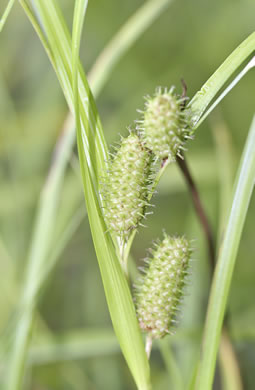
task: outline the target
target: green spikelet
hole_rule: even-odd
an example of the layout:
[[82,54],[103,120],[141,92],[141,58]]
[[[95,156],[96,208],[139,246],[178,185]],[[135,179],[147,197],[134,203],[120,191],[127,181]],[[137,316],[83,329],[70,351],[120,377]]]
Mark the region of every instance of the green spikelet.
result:
[[154,96],[146,98],[145,111],[144,111],[142,120],[137,122],[140,131],[148,148],[153,151],[155,155],[160,159],[164,159],[168,158],[172,161],[175,161],[177,155],[181,156],[182,150],[185,150],[184,145],[187,139],[188,138],[192,138],[189,128],[190,116],[187,111],[182,108],[185,98],[178,97],[174,92],[173,86],[169,91],[158,88]]
[[161,338],[170,333],[175,321],[180,301],[183,295],[183,291],[185,283],[185,278],[188,272],[191,250],[189,241],[183,237],[171,237],[165,234],[163,240],[156,245],[156,249],[152,251],[153,258],[149,262],[148,269],[136,287],[135,299],[137,310],[137,316],[141,329],[149,334],[150,338]]
[[123,138],[120,146],[116,154],[109,162],[109,174],[104,181],[104,188],[103,192],[105,204],[105,216],[109,230],[115,233],[121,240],[125,242],[133,229],[137,228],[145,214],[145,209],[148,202],[148,196],[150,191],[151,175],[151,166],[152,160],[151,153],[142,144],[138,135],[131,133],[127,138]]

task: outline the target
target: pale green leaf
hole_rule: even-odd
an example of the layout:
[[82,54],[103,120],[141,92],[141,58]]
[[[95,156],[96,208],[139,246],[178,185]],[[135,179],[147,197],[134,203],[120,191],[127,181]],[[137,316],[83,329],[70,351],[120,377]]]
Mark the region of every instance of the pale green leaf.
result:
[[197,390],[211,390],[214,373],[218,348],[221,334],[221,330],[228,297],[237,254],[244,224],[255,182],[255,115],[250,130],[243,153],[236,179],[233,199],[230,206],[229,214],[224,236],[219,251],[219,255],[211,289],[202,346],[202,350],[197,380]]
[[[136,317],[134,306],[128,285],[119,263],[110,235],[106,233],[106,227],[103,220],[98,191],[99,176],[105,167],[106,147],[95,104],[84,75],[79,65],[79,107],[81,127],[78,131],[78,146],[82,171],[87,209],[90,225],[104,285],[107,300],[114,328],[125,357],[139,389],[149,389],[149,367]],[[36,0],[37,11],[43,24],[49,44],[54,55],[57,74],[70,107],[73,111],[73,98],[72,83],[70,39],[59,10],[51,1],[42,1]]]
[[195,95],[192,99],[188,106],[191,110],[193,117],[193,123],[194,129],[198,127],[199,121],[202,115],[205,111],[208,106],[212,101],[220,90],[225,84],[231,76],[239,67],[255,50],[255,31],[249,37],[240,44],[227,58],[222,64]]
[[15,2],[15,0],[9,0],[4,12],[0,20],[0,32],[1,32],[6,22],[8,17]]

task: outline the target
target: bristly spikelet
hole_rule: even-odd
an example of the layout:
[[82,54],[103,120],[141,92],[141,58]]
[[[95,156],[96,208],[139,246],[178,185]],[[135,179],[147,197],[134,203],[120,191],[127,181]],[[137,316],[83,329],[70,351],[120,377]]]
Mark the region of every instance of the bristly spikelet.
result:
[[149,264],[144,276],[140,280],[136,288],[135,295],[135,299],[139,324],[142,330],[148,333],[151,338],[161,338],[170,333],[175,321],[180,301],[182,297],[185,284],[186,275],[188,274],[189,262],[192,252],[189,241],[183,237],[171,237],[165,234],[163,240],[156,244],[156,248],[152,252],[153,258],[149,260]]
[[177,155],[181,157],[182,150],[185,150],[184,145],[188,137],[192,139],[189,124],[190,126],[190,116],[187,110],[183,109],[186,98],[179,97],[174,92],[173,86],[170,90],[158,88],[153,98],[147,96],[143,118],[138,122],[138,127],[148,148],[152,150],[159,159],[164,159],[169,158],[170,161],[175,161]]
[[124,242],[127,240],[132,230],[138,227],[145,214],[145,209],[148,203],[148,196],[150,192],[151,176],[151,167],[152,159],[151,152],[145,148],[137,134],[131,133],[128,137],[122,139],[121,144],[115,155],[109,162],[109,171],[107,176],[104,181],[103,191],[105,216],[109,230],[113,232]]

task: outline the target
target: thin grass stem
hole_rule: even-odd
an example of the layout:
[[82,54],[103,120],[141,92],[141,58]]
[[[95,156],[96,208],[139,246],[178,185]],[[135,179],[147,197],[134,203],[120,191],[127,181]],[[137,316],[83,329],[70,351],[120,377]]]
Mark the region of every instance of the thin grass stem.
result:
[[234,174],[234,151],[232,139],[230,132],[218,109],[218,112],[215,112],[211,119],[210,123],[213,137],[215,142],[216,158],[217,162],[218,178],[220,191],[219,198],[219,225],[217,241],[217,246],[219,246],[220,241],[222,239],[228,205],[231,199],[232,193]]
[[208,254],[211,270],[211,274],[215,267],[215,248],[213,234],[207,215],[202,204],[200,196],[198,190],[187,163],[186,158],[181,158],[177,156],[177,163],[184,177],[190,192],[192,201],[197,214],[198,219],[202,227],[205,237],[207,244],[208,250]]
[[9,1],[2,16],[0,20],[0,34],[2,30],[12,9],[15,3],[15,0],[9,0]]
[[[191,194],[192,201],[197,214],[198,219],[200,223],[206,239],[208,250],[208,254],[210,265],[210,273],[212,278],[215,268],[216,264],[215,253],[215,248],[214,239],[210,224],[205,211],[202,204],[198,190],[190,171],[187,163],[186,158],[182,159],[178,158],[177,162],[184,176]],[[225,320],[224,333],[226,342],[221,345],[220,351],[221,363],[227,358],[231,355],[231,361],[235,362],[235,366],[238,370],[239,383],[241,383],[241,377],[237,359],[234,350],[232,346],[230,348],[231,343],[226,321]],[[225,378],[231,376],[233,372],[227,372],[228,365],[225,365],[224,376]],[[230,347],[226,348],[227,344]]]
[[193,126],[194,130],[198,128],[198,123],[199,125],[203,122],[199,121],[208,106],[213,100],[217,94],[225,84],[231,76],[241,65],[255,50],[255,32],[253,32],[233,51],[216,71],[206,82],[198,92],[197,92],[188,105],[188,107],[193,114]]
[[214,373],[217,353],[219,345],[223,321],[235,263],[238,249],[245,220],[254,186],[255,178],[255,116],[254,116],[242,157],[236,180],[233,199],[230,209],[228,220],[223,240],[219,250],[219,255],[212,284],[207,314],[203,340],[201,356],[196,384],[196,390],[211,390]]
[[255,55],[248,63],[244,68],[236,77],[230,84],[220,95],[213,103],[208,109],[198,122],[196,125],[196,128],[200,126],[201,124],[207,117],[218,105],[223,99],[239,82],[248,72],[250,70],[254,67],[255,67]]

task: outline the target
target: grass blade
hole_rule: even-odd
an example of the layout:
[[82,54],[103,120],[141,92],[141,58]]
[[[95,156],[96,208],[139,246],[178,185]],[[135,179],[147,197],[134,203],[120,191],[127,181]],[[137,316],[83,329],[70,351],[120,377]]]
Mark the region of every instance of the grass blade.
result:
[[188,106],[191,110],[193,114],[193,126],[195,130],[197,128],[198,122],[202,115],[205,111],[208,106],[212,101],[216,95],[224,85],[231,76],[238,68],[255,50],[255,32],[254,32],[236,48],[216,71],[207,81],[192,99]]
[[230,84],[210,106],[209,108],[204,114],[201,118],[196,125],[196,128],[200,126],[200,125],[215,108],[221,101],[240,81],[246,74],[246,73],[254,67],[255,67],[255,57],[253,57],[244,68],[235,78]]
[[1,32],[5,24],[8,17],[15,2],[15,0],[9,0],[9,1],[2,16],[0,20],[0,32]]
[[213,114],[210,124],[212,133],[214,139],[216,156],[219,186],[219,224],[217,241],[217,245],[219,244],[222,236],[224,232],[224,227],[226,220],[228,206],[231,200],[232,196],[233,183],[234,175],[234,151],[232,139],[229,128],[227,126],[220,113],[220,112]]
[[76,129],[80,131],[80,126],[79,103],[78,76],[79,62],[79,54],[81,38],[83,24],[88,2],[83,0],[76,0],[75,5],[73,21],[72,42],[72,67],[73,89],[74,105],[75,117]]
[[221,334],[221,330],[234,267],[240,240],[255,180],[255,116],[254,116],[241,161],[236,181],[233,199],[229,215],[225,233],[220,250],[211,290],[203,340],[201,357],[197,379],[196,390],[204,390],[211,389],[214,374],[216,358]]
[[[52,268],[58,252],[54,251],[53,260],[49,259],[49,262],[45,265],[47,254],[50,250],[51,246],[50,236],[54,226],[57,200],[62,185],[65,169],[71,153],[74,140],[73,119],[70,115],[65,125],[56,149],[58,153],[54,153],[54,163],[51,167],[49,178],[45,184],[39,204],[35,228],[32,240],[33,244],[33,256],[32,249],[28,259],[28,264],[24,295],[27,295],[26,289],[30,287],[30,276],[34,275],[28,269],[38,267],[39,270],[44,263],[43,270],[40,276],[40,281],[37,277],[37,284],[33,290],[30,290],[30,296],[29,300],[33,303],[30,307],[23,308],[23,315],[19,323],[18,328],[23,330],[16,333],[13,352],[9,368],[10,375],[8,380],[9,388],[18,388],[23,374],[24,365],[22,363],[25,357],[27,344],[33,319],[32,314],[38,291]],[[107,55],[101,56],[100,62],[103,68],[92,72],[91,80],[92,88],[97,83],[97,92],[99,94],[117,62],[135,42],[144,31],[164,9],[167,2],[155,0],[148,3],[148,8],[143,6],[134,14],[124,26],[125,30],[121,28],[114,39],[108,44]],[[39,36],[44,47],[53,65],[56,70],[56,62],[48,42],[35,17],[32,10],[28,5],[27,1],[21,0],[20,2]],[[97,78],[107,67],[107,75],[102,82],[98,83]],[[70,229],[67,229],[67,238],[73,232],[73,227],[71,222]],[[39,259],[36,254],[40,251],[41,246],[45,248]],[[44,230],[40,228],[43,224],[47,225],[48,229]],[[41,241],[41,233],[43,234],[45,240]],[[64,235],[63,243],[66,243],[66,235]],[[60,250],[62,249],[62,241],[60,239]],[[148,12],[149,6],[151,11],[156,13]],[[147,10],[145,17],[143,10]],[[128,28],[133,33],[129,34]],[[37,270],[34,274],[38,275]],[[76,218],[74,224],[76,227]]]
[[[51,246],[50,236],[54,226],[56,207],[58,197],[63,179],[64,171],[70,156],[74,139],[74,131],[70,131],[73,127],[73,118],[69,116],[59,143],[57,150],[58,154],[54,154],[54,163],[51,168],[50,175],[51,180],[47,180],[45,187],[42,192],[41,200],[38,207],[38,211],[33,238],[33,256],[31,251],[28,261],[28,270],[26,278],[24,295],[27,295],[26,290],[30,285],[29,275],[33,275],[29,270],[30,267],[35,268],[33,264],[36,263],[38,268],[46,261],[48,252]],[[102,55],[100,62],[102,66],[101,70],[92,72],[91,80],[92,88],[97,82],[96,92],[99,94],[117,62],[135,42],[143,32],[165,8],[170,1],[165,1],[151,0],[139,9],[120,30],[109,44],[106,50],[107,54]],[[26,346],[30,331],[33,318],[32,312],[37,297],[37,293],[43,282],[47,278],[48,272],[52,267],[52,261],[50,261],[48,266],[43,268],[44,272],[40,275],[40,282],[37,277],[37,283],[34,289],[30,291],[30,300],[33,304],[29,308],[23,309],[23,315],[19,324],[19,328],[24,330],[16,333],[16,345],[15,350],[10,367],[10,375],[11,381],[10,388],[19,388],[15,378],[15,372],[21,371],[18,380],[20,383],[24,366],[22,365],[26,351]],[[40,38],[53,66],[57,69],[55,58],[43,31],[41,29],[32,10],[29,6],[27,1],[21,0],[20,2],[28,16]],[[104,77],[103,82],[97,83],[98,78],[103,69],[107,69],[107,77]],[[44,248],[44,256],[42,252],[39,260],[35,254],[40,251],[41,244]],[[49,229],[43,231],[40,228],[45,223]],[[44,241],[41,242],[40,234],[43,232],[44,237]],[[53,259],[56,257],[54,252]],[[38,247],[34,244],[38,243]],[[21,343],[22,338],[24,342]]]
[[85,197],[92,235],[100,268],[109,309],[115,331],[124,355],[131,371],[137,384],[140,389],[148,388],[149,376],[148,363],[145,356],[143,344],[137,322],[134,308],[130,291],[120,266],[119,260],[116,255],[114,247],[109,234],[105,234],[107,229],[104,222],[97,194],[94,189],[86,154],[87,144],[84,142],[86,129],[81,127],[79,111],[78,73],[79,57],[79,50],[83,19],[87,3],[82,0],[77,0],[75,4],[75,8],[73,24],[72,49],[72,63],[73,89],[76,125],[78,148],[81,166]]
[[[79,98],[81,127],[78,131],[78,145],[84,181],[87,209],[96,250],[102,275],[108,303],[114,327],[122,349],[139,389],[149,389],[149,367],[136,317],[133,303],[129,288],[120,266],[110,235],[105,234],[106,229],[102,215],[98,193],[99,174],[103,172],[107,150],[100,123],[93,98],[87,84],[86,79],[79,65]],[[36,9],[44,28],[51,51],[54,55],[55,69],[68,102],[72,111],[74,98],[72,88],[71,55],[70,39],[63,19],[59,10],[53,2],[35,0]]]
[[88,214],[90,221],[92,235],[104,285],[107,300],[114,328],[122,350],[139,389],[145,389],[149,388],[149,370],[148,363],[143,345],[129,288],[118,259],[116,256],[114,247],[111,239],[109,235],[105,233],[106,229],[95,194],[91,184],[88,169],[85,158],[83,139],[82,133],[78,133],[78,147],[81,165]]
[[20,305],[21,316],[17,325],[13,349],[8,366],[7,389],[18,389],[21,385],[24,368],[25,357],[26,351],[34,316],[34,308],[38,294],[46,275],[45,270],[46,268],[45,259],[47,259],[49,247],[51,246],[51,239],[53,231],[53,224],[48,224],[48,220],[54,219],[60,193],[57,191],[63,179],[63,173],[62,166],[66,164],[68,156],[69,140],[67,136],[63,140],[60,138],[62,153],[57,167],[53,164],[48,176],[47,180],[40,197],[39,204],[39,212],[32,238],[30,247],[24,284]]
[[[88,76],[94,95],[98,96],[101,92],[105,84],[109,78],[114,68],[120,59],[125,55],[128,50],[139,38],[142,34],[155,20],[165,9],[171,2],[171,0],[150,0],[140,7],[128,20],[115,35],[99,56],[92,68]],[[52,176],[54,176],[54,170],[58,169],[64,172],[71,152],[75,137],[73,115],[69,113],[65,122],[63,132],[60,137],[60,142],[58,142],[56,149],[58,153],[54,153],[54,164],[51,168]],[[55,62],[47,41],[40,28],[33,14],[25,1],[21,0],[21,3],[35,28],[43,44],[54,67],[56,66]],[[52,215],[48,222],[49,225],[54,223],[55,217]],[[61,182],[55,191],[60,191]],[[63,161],[62,154],[68,156]],[[45,206],[43,204],[38,210]],[[64,149],[63,144],[67,146]],[[37,217],[40,218],[40,212]],[[72,220],[69,224],[72,225]],[[52,194],[54,198],[54,192]],[[46,203],[45,207],[48,207]]]

